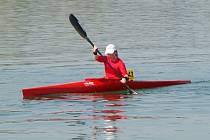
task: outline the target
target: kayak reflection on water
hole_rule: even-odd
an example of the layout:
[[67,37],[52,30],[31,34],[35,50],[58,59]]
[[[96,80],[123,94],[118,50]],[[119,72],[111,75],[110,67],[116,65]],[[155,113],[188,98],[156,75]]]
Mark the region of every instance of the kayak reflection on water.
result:
[[23,99],[28,100],[66,100],[70,101],[71,100],[88,101],[96,101],[100,100],[115,101],[120,101],[130,97],[132,96],[126,94],[122,92],[108,92],[106,93],[72,93],[54,94],[39,96],[33,96],[25,98]]
[[[67,103],[66,106],[68,106],[70,102],[72,104],[67,108],[69,109],[56,110],[52,112],[47,112],[47,115],[45,113],[39,116],[39,117],[27,120],[26,121],[31,123],[32,122],[39,122],[41,121],[46,122],[50,121],[55,122],[59,121],[60,122],[66,122],[64,123],[68,126],[76,125],[74,126],[84,125],[88,125],[84,122],[88,122],[91,121],[91,127],[92,137],[96,138],[103,133],[104,134],[106,134],[106,139],[111,139],[116,136],[117,133],[123,131],[116,124],[117,121],[128,119],[128,118],[124,113],[126,112],[124,107],[128,105],[124,102],[126,102],[126,99],[133,96],[129,95],[125,95],[121,93],[86,93],[84,94],[72,93],[70,94],[65,94],[61,95],[59,94],[56,96],[55,94],[48,96],[37,96],[33,98],[30,99],[32,100],[25,100],[27,104],[27,102],[33,100],[59,100],[63,101]],[[84,103],[88,105],[88,109],[82,109],[78,107],[77,109],[77,104],[82,104]],[[50,116],[46,118],[42,118],[42,115],[45,116]]]

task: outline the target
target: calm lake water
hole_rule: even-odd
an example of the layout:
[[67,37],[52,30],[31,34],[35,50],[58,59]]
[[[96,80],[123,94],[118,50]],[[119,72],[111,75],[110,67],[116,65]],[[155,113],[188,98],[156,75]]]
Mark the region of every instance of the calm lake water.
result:
[[[55,140],[59,139],[66,140],[81,140],[85,139],[116,140],[138,139],[149,140],[208,140],[210,136],[210,26],[210,1],[204,0],[112,0],[73,0],[69,1],[65,0],[39,0],[35,1],[19,0],[2,0],[0,4],[0,117],[0,139],[34,139]],[[137,80],[153,80],[183,79],[192,80],[192,84],[147,90],[139,90],[141,94],[132,96],[118,94],[97,96],[93,95],[70,95],[59,99],[23,100],[21,90],[22,88],[69,82],[82,80],[88,77],[103,77],[103,65],[94,61],[91,51],[91,46],[77,34],[69,22],[68,17],[70,13],[75,14],[85,28],[89,37],[103,52],[106,45],[112,43],[118,47],[120,55],[125,61],[128,68],[134,69]]]

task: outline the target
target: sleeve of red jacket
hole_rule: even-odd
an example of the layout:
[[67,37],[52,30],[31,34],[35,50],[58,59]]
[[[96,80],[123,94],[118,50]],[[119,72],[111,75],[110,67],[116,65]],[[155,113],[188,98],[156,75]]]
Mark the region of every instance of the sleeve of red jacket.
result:
[[121,73],[123,77],[127,77],[128,76],[125,64],[123,61],[121,61],[120,68]]
[[[100,56],[100,55],[97,55],[95,59],[96,59],[96,61],[98,61],[98,62],[104,62],[106,58],[106,56]],[[105,57],[103,58],[103,57]],[[105,59],[104,58],[105,58]]]

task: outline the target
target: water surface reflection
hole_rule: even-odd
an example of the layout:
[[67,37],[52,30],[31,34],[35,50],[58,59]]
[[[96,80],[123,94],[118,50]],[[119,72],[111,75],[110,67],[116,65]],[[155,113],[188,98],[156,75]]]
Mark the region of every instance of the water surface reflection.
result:
[[96,93],[92,94],[66,94],[61,96],[57,96],[39,97],[31,99],[25,99],[23,102],[25,106],[29,105],[34,102],[38,102],[47,103],[52,102],[49,104],[60,102],[61,100],[63,108],[61,110],[57,109],[50,109],[48,108],[47,112],[39,112],[35,118],[30,118],[24,121],[28,123],[39,123],[43,122],[58,123],[64,123],[68,129],[76,128],[79,130],[77,136],[85,136],[84,132],[88,132],[82,129],[87,129],[92,132],[90,138],[97,139],[102,133],[106,139],[115,139],[118,132],[124,132],[118,127],[118,122],[129,118],[125,115],[126,111],[125,108],[127,105],[125,102],[125,100],[133,96],[129,95],[114,93]]

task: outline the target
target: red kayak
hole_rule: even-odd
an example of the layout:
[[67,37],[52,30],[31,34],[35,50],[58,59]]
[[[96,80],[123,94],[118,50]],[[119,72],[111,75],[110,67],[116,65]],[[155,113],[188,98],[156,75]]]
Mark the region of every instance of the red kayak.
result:
[[[26,88],[22,90],[24,99],[25,98],[29,98],[33,97],[49,95],[65,93],[90,93],[109,92],[122,91],[127,89],[124,84],[123,84],[118,80],[107,79],[101,78],[89,78],[82,81],[69,83],[53,85],[39,87],[31,88]],[[191,83],[191,81],[189,80],[166,80],[164,81],[128,81],[128,84],[130,88],[135,89],[144,89],[161,87],[175,85]]]

